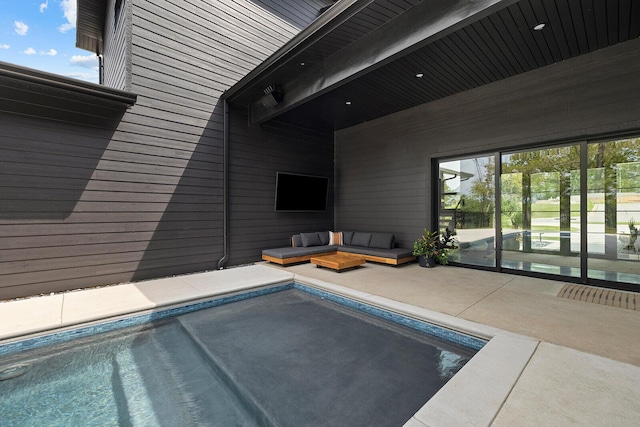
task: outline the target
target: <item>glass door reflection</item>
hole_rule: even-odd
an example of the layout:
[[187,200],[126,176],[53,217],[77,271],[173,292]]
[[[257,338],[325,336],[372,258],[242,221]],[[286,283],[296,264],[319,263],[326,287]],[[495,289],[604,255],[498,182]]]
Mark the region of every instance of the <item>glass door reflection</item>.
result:
[[501,155],[502,167],[500,178],[501,231],[501,266],[505,268],[576,277],[580,276],[580,145],[563,146]]
[[588,145],[588,198],[589,203],[588,224],[588,277],[593,279],[640,284],[640,242],[638,242],[638,230],[640,226],[640,137],[612,141],[592,143]]
[[[461,264],[564,276],[599,285],[619,284],[640,285],[640,137],[596,142],[586,142],[519,151],[503,152],[499,155],[467,157],[439,162],[439,230],[443,232],[448,229],[456,232],[460,246],[451,254],[450,261]],[[500,252],[496,252],[496,235],[499,240]]]
[[495,156],[483,156],[443,162],[439,163],[440,202],[439,217],[439,230],[444,233],[448,229],[456,234],[458,241],[458,248],[450,253],[449,261],[465,264],[489,267],[496,267],[495,253]]

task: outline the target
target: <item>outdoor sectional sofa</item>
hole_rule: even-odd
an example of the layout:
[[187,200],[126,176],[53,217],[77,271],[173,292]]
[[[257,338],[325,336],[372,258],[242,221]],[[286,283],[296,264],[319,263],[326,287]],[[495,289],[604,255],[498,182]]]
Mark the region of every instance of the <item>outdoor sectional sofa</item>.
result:
[[262,259],[268,261],[282,265],[307,262],[313,257],[332,254],[357,255],[367,261],[395,265],[416,261],[416,257],[412,255],[412,249],[395,247],[395,239],[393,233],[381,233],[375,232],[371,233],[359,232],[325,232],[301,233],[291,237],[292,246],[286,247],[262,250]]

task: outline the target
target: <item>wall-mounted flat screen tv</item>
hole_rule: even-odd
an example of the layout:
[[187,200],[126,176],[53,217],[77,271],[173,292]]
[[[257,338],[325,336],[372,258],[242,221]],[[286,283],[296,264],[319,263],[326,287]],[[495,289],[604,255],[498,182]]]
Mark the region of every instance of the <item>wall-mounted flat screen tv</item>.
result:
[[275,211],[304,212],[313,212],[326,211],[327,205],[329,178],[325,177],[280,172],[276,172],[276,179]]

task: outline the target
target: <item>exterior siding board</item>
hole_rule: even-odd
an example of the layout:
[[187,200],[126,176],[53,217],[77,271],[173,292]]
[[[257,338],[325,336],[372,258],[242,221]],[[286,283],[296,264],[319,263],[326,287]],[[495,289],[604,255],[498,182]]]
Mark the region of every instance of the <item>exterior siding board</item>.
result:
[[107,10],[105,26],[104,47],[104,78],[103,85],[122,90],[130,90],[131,84],[131,64],[130,60],[131,40],[131,35],[130,2],[122,2],[123,5],[117,25],[115,21],[115,0],[109,0],[107,6]]
[[[188,45],[208,44],[210,40],[222,40],[226,46],[226,50],[240,55],[245,58],[253,54],[256,59],[255,66],[273,51],[274,44],[279,43],[278,47],[290,38],[296,31],[294,27],[290,27],[288,34],[277,34],[271,31],[264,21],[258,22],[260,11],[256,10],[256,15],[252,19],[248,16],[230,16],[225,13],[238,13],[220,1],[181,1],[174,4],[168,1],[154,2],[138,0],[136,10],[133,16],[135,30],[145,27],[145,20],[153,21],[167,28],[156,38],[169,39],[177,36],[177,32],[190,39]],[[244,7],[250,5],[251,1],[242,1]],[[238,63],[234,61],[232,65],[237,67]],[[155,45],[148,44],[149,49]],[[197,3],[200,7],[193,5]]]
[[409,247],[425,227],[430,227],[432,211],[431,158],[489,153],[496,150],[529,146],[533,144],[598,137],[607,134],[640,131],[640,82],[636,77],[640,71],[640,40],[634,40],[426,104],[336,133],[336,228],[343,230],[393,231],[402,246]]
[[[316,2],[279,1],[283,10],[306,9],[295,22],[276,13],[262,2],[244,0],[231,3],[220,0],[160,1],[128,0],[116,27],[112,21],[114,0],[109,0],[105,36],[105,84],[136,93],[139,101],[117,121],[91,120],[95,113],[90,107],[82,118],[59,114],[52,120],[9,113],[0,114],[0,299],[215,269],[223,251],[223,125],[221,93],[302,29],[317,13]],[[281,218],[260,222],[260,211],[273,211],[273,197],[253,193],[248,187],[231,200],[236,203],[238,240],[231,264],[258,261],[262,247],[280,245],[281,236],[317,224],[306,220],[290,226]],[[314,159],[289,156],[290,145],[273,144],[268,160],[245,155],[241,149],[230,159],[240,183],[263,181],[262,169],[306,169],[304,162],[316,163]],[[278,140],[280,130],[304,152],[304,132],[281,129],[241,131],[241,146],[260,146],[264,139]],[[332,163],[332,137],[320,138],[330,151],[321,161]],[[330,212],[320,221],[326,230],[333,219]],[[257,221],[250,227],[243,227],[246,215]],[[292,166],[280,159],[279,152],[297,164]],[[241,127],[248,122],[243,116]]]
[[[231,253],[230,264],[242,264],[260,259],[262,249],[289,245],[291,235],[302,232],[324,231],[333,229],[333,161],[334,155],[332,134],[318,134],[306,129],[301,129],[275,123],[266,124],[259,128],[246,128],[248,118],[243,112],[233,111],[231,122],[230,185],[231,210],[230,215],[230,245]],[[274,212],[275,194],[275,179],[277,171],[298,173],[330,177],[330,192],[327,212],[310,213],[306,212]]]

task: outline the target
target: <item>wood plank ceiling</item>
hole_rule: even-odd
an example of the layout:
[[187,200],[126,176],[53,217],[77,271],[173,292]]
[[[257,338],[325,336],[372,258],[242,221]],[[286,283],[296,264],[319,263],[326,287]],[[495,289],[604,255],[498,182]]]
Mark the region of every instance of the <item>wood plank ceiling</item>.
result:
[[[429,44],[397,59],[279,116],[278,119],[329,130],[344,128],[555,63],[625,41],[640,37],[640,0],[521,0]],[[387,0],[375,2],[306,50],[280,70],[277,77],[269,76],[256,86],[274,78],[291,78],[307,67],[327,59],[334,53],[419,3],[418,0],[406,1]],[[547,24],[540,32],[533,29],[539,23]]]
[[368,7],[357,13],[350,19],[346,25],[340,26],[335,30],[305,51],[304,55],[300,56],[298,63],[304,62],[305,66],[317,64],[324,60],[337,51],[344,48],[350,44],[408,10],[420,2],[420,0],[380,0],[373,3]]

